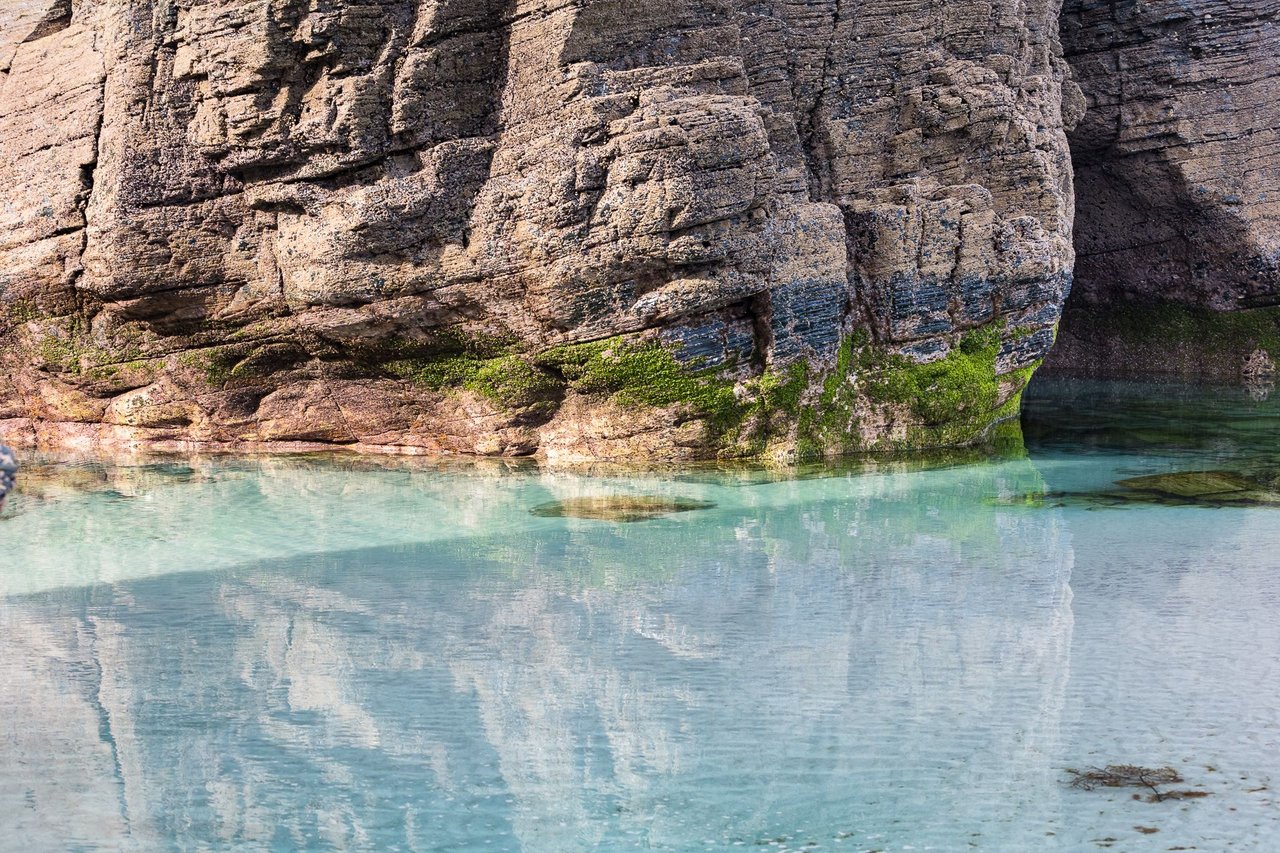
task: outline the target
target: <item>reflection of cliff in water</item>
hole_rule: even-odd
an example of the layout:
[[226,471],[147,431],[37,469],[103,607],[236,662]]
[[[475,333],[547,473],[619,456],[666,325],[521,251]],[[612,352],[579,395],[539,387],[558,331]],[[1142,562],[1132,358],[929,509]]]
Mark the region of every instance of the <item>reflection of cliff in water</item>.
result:
[[[126,829],[137,839],[180,836],[224,842],[430,847],[447,839],[494,839],[493,849],[558,850],[760,840],[780,835],[826,842],[837,832],[900,832],[902,838],[952,839],[990,823],[992,809],[1051,808],[1059,790],[1058,729],[1072,634],[1069,537],[1057,512],[1025,513],[983,502],[992,492],[1025,490],[1035,476],[1027,462],[893,477],[768,484],[744,489],[741,504],[704,511],[696,523],[661,521],[621,526],[565,521],[524,532],[311,556],[0,601],[0,681],[19,686],[0,715],[0,805],[34,841],[102,837]],[[894,828],[886,816],[910,812],[924,815],[914,826]]]

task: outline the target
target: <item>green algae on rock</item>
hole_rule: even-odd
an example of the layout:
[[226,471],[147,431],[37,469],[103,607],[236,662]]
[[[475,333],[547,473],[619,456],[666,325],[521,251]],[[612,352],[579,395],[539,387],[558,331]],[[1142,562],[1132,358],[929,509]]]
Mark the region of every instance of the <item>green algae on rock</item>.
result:
[[673,514],[714,508],[714,503],[687,498],[660,496],[627,496],[619,495],[573,498],[551,502],[534,507],[530,511],[533,515],[541,517],[567,517],[603,521],[630,523],[644,521]]

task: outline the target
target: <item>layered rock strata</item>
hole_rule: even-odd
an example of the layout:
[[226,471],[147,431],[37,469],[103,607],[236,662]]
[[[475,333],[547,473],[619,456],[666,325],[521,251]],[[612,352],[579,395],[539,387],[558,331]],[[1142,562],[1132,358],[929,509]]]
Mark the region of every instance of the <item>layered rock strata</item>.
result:
[[1071,137],[1078,197],[1076,289],[1051,364],[1055,369],[1148,376],[1168,373],[1229,379],[1272,372],[1280,347],[1280,179],[1280,1],[1240,3],[1212,0],[1093,3],[1068,0],[1063,9],[1062,33],[1065,49],[1088,99],[1089,111]]
[[24,441],[246,444],[309,443],[568,458],[685,458],[733,455],[818,455],[856,450],[973,442],[1015,411],[1019,392],[1050,345],[1072,273],[1072,188],[1065,133],[1083,110],[1059,48],[1056,2],[745,0],[296,0],[199,2],[25,0],[0,11],[0,175],[9,197],[0,215],[0,434]]

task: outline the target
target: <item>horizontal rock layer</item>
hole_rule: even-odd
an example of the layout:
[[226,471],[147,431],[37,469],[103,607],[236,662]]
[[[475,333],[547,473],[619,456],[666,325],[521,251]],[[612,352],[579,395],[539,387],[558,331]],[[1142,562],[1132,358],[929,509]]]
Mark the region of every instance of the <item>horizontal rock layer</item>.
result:
[[0,177],[9,195],[0,215],[0,435],[30,440],[332,444],[570,458],[665,458],[829,452],[974,441],[1015,410],[1017,394],[1050,345],[1072,274],[1072,183],[1065,132],[1084,110],[1059,49],[1057,2],[775,0],[318,0],[163,2],[27,0],[0,11]]

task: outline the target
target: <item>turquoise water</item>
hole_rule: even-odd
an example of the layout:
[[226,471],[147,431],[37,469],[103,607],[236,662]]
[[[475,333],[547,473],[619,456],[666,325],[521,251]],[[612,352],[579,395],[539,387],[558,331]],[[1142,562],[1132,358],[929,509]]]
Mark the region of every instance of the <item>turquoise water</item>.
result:
[[[330,458],[69,460],[33,466],[0,523],[0,850],[877,850],[1280,850],[1280,508],[1116,505],[1052,496],[1110,489],[1117,479],[1182,470],[1227,469],[1253,475],[1280,467],[1280,402],[1182,388],[1044,383],[1028,401],[1028,452],[775,473],[703,469],[651,474],[550,471],[528,466]],[[530,513],[552,501],[622,495],[677,497],[715,506],[628,523]],[[1114,764],[1174,767],[1201,798],[1147,802],[1144,789],[1076,789],[1069,772]]]

